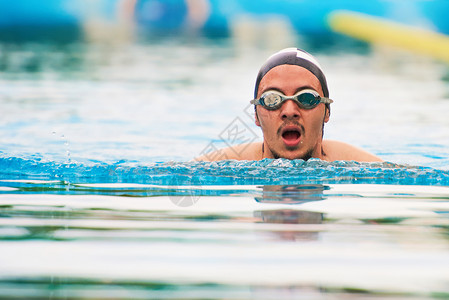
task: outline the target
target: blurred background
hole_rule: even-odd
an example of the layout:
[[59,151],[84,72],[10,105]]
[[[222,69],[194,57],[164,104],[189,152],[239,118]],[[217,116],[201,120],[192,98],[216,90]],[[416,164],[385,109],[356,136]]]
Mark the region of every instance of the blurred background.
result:
[[59,161],[150,161],[189,160],[204,152],[206,148],[227,146],[221,137],[224,130],[236,120],[247,125],[246,134],[256,134],[261,141],[260,131],[253,123],[252,108],[248,106],[258,68],[270,54],[285,47],[299,47],[317,56],[328,78],[331,96],[334,100],[331,121],[325,128],[325,138],[342,140],[364,148],[390,161],[444,168],[449,166],[448,98],[449,24],[447,17],[449,2],[444,0],[171,0],[20,0],[14,1],[0,0],[0,154],[4,157],[31,157]]
[[154,35],[164,36],[171,35],[199,35],[211,37],[232,37],[237,38],[246,31],[253,31],[254,39],[273,30],[283,37],[288,29],[294,34],[300,34],[308,37],[337,38],[328,22],[330,14],[343,10],[362,13],[407,25],[410,25],[443,33],[449,33],[449,24],[445,19],[449,6],[445,0],[369,0],[365,1],[345,0],[321,0],[317,1],[303,0],[262,0],[257,2],[246,0],[68,0],[48,0],[39,4],[31,0],[8,1],[2,0],[0,4],[0,19],[1,37],[3,41],[62,41],[67,42],[80,41],[135,41],[142,37]]

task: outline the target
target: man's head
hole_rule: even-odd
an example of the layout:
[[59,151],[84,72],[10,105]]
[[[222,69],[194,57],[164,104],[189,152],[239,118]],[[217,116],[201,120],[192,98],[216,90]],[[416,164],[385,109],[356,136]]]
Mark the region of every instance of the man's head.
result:
[[[255,119],[256,125],[261,127],[264,137],[264,157],[296,159],[308,159],[312,157],[322,158],[322,143],[324,123],[328,122],[330,113],[330,106],[331,100],[327,98],[329,94],[325,77],[317,61],[309,54],[301,50],[293,48],[287,48],[271,56],[261,68],[258,74],[255,87],[255,99],[260,99],[262,95],[262,101],[254,101],[257,103],[266,105],[256,105],[256,114]],[[278,104],[271,107],[267,106],[265,102],[271,102]],[[313,94],[320,95],[313,98]],[[297,95],[299,97],[291,97]]]

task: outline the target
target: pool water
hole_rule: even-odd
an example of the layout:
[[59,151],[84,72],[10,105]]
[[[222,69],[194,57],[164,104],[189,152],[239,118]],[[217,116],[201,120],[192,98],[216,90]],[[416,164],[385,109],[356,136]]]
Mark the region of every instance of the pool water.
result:
[[258,67],[280,45],[252,45],[232,38],[206,39],[192,37],[152,40],[129,44],[71,43],[0,44],[0,209],[0,298],[49,299],[441,299],[449,298],[449,118],[448,66],[438,62],[390,49],[379,49],[357,44],[331,44],[325,49],[307,41],[296,42],[316,55],[327,75],[333,105],[330,122],[325,126],[325,138],[344,141],[365,149],[383,158],[386,163],[325,162],[318,160],[286,160],[194,162],[192,158],[218,148],[261,139],[261,132],[254,124],[253,108],[248,105]]

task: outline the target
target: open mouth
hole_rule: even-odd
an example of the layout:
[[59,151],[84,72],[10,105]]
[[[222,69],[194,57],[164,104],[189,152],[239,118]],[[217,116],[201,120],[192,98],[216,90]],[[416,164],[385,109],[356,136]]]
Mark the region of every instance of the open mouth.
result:
[[293,128],[295,129],[287,129],[282,132],[282,138],[287,147],[291,147],[296,146],[300,141],[301,135],[301,131],[300,133],[299,129]]

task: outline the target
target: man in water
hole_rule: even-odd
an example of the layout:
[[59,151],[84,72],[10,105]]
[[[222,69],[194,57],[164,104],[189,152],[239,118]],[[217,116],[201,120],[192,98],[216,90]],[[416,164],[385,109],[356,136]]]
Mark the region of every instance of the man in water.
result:
[[[326,79],[320,65],[314,57],[305,51],[294,48],[287,48],[276,53],[270,57],[260,69],[256,80],[254,98],[251,103],[255,105],[255,124],[261,128],[263,133],[263,141],[235,146],[220,150],[222,158],[241,160],[257,160],[268,158],[304,159],[317,158],[327,161],[350,160],[364,162],[382,161],[379,157],[343,142],[323,140],[324,124],[328,122],[330,117],[330,105],[333,101],[328,98],[329,94]],[[195,159],[202,161],[209,161],[218,155],[207,154]]]

